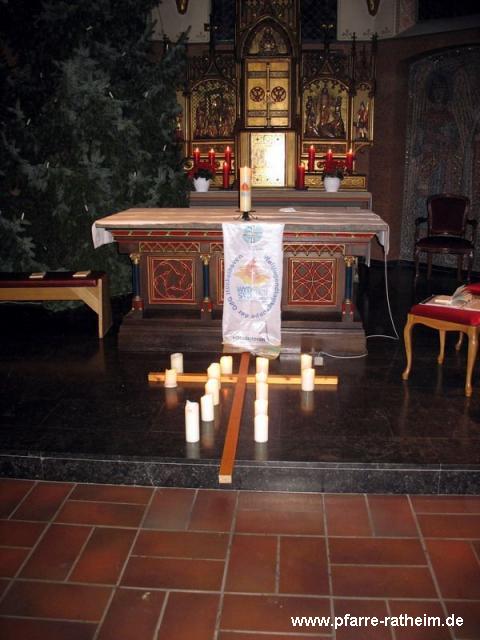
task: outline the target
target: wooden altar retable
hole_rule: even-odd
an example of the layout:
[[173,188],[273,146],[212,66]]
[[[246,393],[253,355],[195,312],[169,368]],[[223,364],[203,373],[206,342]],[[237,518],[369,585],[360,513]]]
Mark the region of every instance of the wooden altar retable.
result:
[[[133,267],[133,309],[123,321],[119,334],[119,348],[132,351],[220,351],[222,342],[223,272],[223,237],[221,223],[234,221],[240,215],[233,209],[139,209],[127,210],[96,221],[95,228],[111,232],[120,252],[130,255]],[[284,222],[284,271],[282,295],[282,353],[297,353],[301,350],[327,351],[353,355],[365,352],[365,333],[353,300],[353,270],[356,259],[362,256],[368,265],[372,240],[375,236],[388,253],[389,226],[373,212],[358,208],[296,208],[274,209],[266,207],[258,211],[258,222]]]

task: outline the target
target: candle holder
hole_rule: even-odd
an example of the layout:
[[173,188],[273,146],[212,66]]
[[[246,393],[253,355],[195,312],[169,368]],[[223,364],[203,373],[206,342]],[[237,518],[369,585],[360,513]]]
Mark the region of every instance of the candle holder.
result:
[[248,211],[240,212],[240,210],[236,210],[241,213],[241,215],[235,218],[236,220],[240,219],[243,221],[249,221],[257,219],[257,216],[251,215],[257,210],[252,210]]

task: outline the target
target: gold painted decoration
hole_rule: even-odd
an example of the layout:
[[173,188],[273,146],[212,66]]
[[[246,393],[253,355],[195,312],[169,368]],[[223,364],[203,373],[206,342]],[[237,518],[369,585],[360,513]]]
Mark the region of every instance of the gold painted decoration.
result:
[[352,139],[359,142],[367,142],[373,139],[373,135],[372,126],[373,122],[372,103],[368,87],[363,87],[358,90],[353,102],[352,133]]
[[193,139],[198,140],[202,139],[232,138],[236,116],[235,109],[235,93],[233,89],[228,83],[217,80],[208,80],[198,84],[192,92],[192,121]]
[[246,103],[247,107],[246,120],[247,127],[290,127],[290,104],[289,100],[290,84],[290,61],[286,59],[268,60],[259,58],[246,61]]
[[281,187],[285,186],[285,133],[252,133],[250,142],[251,146],[252,182],[252,187]]
[[319,138],[346,139],[346,123],[348,123],[348,90],[344,85],[334,80],[329,79],[324,81],[316,80],[310,83],[306,88],[303,95],[303,129],[305,138]]

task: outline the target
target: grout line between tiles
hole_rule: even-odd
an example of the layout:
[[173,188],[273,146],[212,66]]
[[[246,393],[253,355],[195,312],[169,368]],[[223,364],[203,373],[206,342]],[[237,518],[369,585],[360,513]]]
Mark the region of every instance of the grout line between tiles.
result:
[[281,559],[281,536],[276,536],[276,547],[275,570],[275,583],[274,590],[276,594],[279,594],[280,586],[280,573],[281,569],[280,565]]
[[235,491],[235,502],[232,515],[229,538],[225,556],[225,562],[221,585],[214,632],[213,640],[219,640],[221,619],[223,611],[223,603],[224,599],[226,582],[227,578],[232,547],[235,533],[237,513],[238,511],[239,491]]
[[367,512],[368,517],[371,530],[372,533],[372,537],[375,538],[376,536],[376,528],[374,522],[373,516],[370,503],[368,499],[368,495],[367,494],[363,494]]
[[[55,518],[74,489],[77,483],[71,483],[70,491],[67,493],[50,519],[46,521],[35,521],[38,522],[42,522],[45,526],[44,530],[37,539],[35,543],[30,550],[30,551],[25,557],[24,561],[21,563],[16,572],[10,579],[9,585],[7,586],[0,599],[0,603],[4,600],[16,581],[19,580],[19,575],[24,568],[43,539],[54,523]],[[19,505],[17,505],[16,510]]]
[[[439,584],[435,573],[433,567],[423,534],[416,514],[413,508],[413,505],[409,494],[406,495],[412,511],[415,524],[417,528],[419,539],[425,555],[436,593],[437,593],[445,618],[448,614],[448,609],[443,599]],[[453,630],[449,628],[448,631],[451,639],[455,640]]]
[[191,502],[189,511],[186,523],[185,524],[184,530],[189,531],[189,526],[191,522],[192,518],[193,511],[195,507],[198,497],[199,493],[199,489],[196,489],[195,491]]
[[32,485],[20,501],[10,513],[6,519],[12,519],[12,517],[26,499],[34,489],[39,483],[38,479],[37,481],[34,481]]
[[[135,545],[141,530],[143,522],[144,522],[156,492],[155,488],[151,493],[148,502],[144,506],[144,510],[142,518],[138,525],[128,552],[127,553],[122,567],[118,575],[115,585],[110,585],[111,593],[107,603],[106,604],[102,615],[99,621],[98,621],[96,630],[92,640],[97,640],[99,634],[108,612],[110,608],[115,594],[120,585],[133,549]],[[151,639],[154,640],[155,634]]]
[[[327,563],[327,570],[329,590],[329,602],[331,619],[334,619],[335,613],[333,594],[333,585],[332,566],[330,552],[328,529],[327,507],[325,501],[325,495],[322,493],[322,510],[325,541],[325,547]],[[332,639],[335,640],[337,636],[336,629],[333,629],[332,635]]]

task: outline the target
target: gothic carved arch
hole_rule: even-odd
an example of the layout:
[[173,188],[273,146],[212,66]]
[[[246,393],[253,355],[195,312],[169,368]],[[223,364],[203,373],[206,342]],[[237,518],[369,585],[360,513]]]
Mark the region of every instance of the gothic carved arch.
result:
[[284,26],[274,18],[268,16],[260,21],[251,28],[245,31],[238,48],[240,58],[256,56],[262,57],[269,56],[295,56],[295,48],[292,36]]

